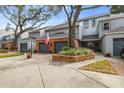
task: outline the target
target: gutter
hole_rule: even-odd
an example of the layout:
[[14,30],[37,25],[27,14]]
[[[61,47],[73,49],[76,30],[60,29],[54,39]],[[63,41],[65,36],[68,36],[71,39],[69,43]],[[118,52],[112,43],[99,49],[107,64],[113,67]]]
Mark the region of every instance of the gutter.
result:
[[[57,30],[67,28],[69,28],[69,26],[65,26],[67,27],[62,27],[53,29],[45,30],[47,32]],[[76,27],[79,27],[79,25],[76,25]]]
[[120,34],[124,34],[124,32],[114,32],[110,33],[105,33],[103,37],[101,38],[102,40],[105,36],[110,35]]
[[97,38],[99,39],[92,39],[80,40],[81,41],[100,41],[102,39]]

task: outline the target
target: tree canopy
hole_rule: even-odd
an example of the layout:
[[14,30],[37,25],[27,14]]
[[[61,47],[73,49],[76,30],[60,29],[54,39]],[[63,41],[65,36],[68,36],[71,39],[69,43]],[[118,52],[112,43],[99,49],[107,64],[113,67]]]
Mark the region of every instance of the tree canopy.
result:
[[112,5],[111,8],[111,13],[114,14],[124,13],[124,5]]
[[77,46],[76,46],[78,42],[77,41],[75,37],[76,35],[75,36],[75,31],[76,23],[79,17],[81,11],[92,9],[97,8],[102,6],[100,5],[90,6],[76,5],[64,5],[62,6],[67,17],[67,19],[69,27],[69,47],[79,47]]
[[6,24],[10,24],[7,26],[11,26],[15,28],[14,29],[17,27],[20,28],[18,27],[22,27],[22,30],[26,30],[41,26],[43,24],[51,18],[51,16],[57,14],[58,10],[57,8],[52,8],[49,6],[41,6],[35,5],[37,6],[32,5],[28,6],[24,5],[18,5],[20,6],[14,5],[16,6],[1,6],[0,9],[0,13],[4,15],[3,16],[9,20],[9,23]]
[[0,6],[0,13],[7,19],[8,19],[9,22],[7,24],[6,30],[12,29],[14,31],[15,35],[15,37],[13,46],[15,46],[14,44],[15,44],[19,36],[23,33],[30,30],[31,29],[33,29],[39,27],[47,21],[53,16],[57,14],[59,14],[57,13],[61,10],[56,6],[52,6],[42,5],[13,5],[11,6],[7,5],[5,6]]

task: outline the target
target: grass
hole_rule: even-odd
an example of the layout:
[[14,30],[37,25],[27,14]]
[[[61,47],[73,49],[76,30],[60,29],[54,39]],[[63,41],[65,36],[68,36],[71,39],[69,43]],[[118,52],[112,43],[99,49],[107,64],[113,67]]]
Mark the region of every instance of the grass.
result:
[[104,60],[100,61],[93,63],[87,65],[79,68],[80,70],[84,70],[91,71],[104,73],[117,75],[117,73],[113,66],[110,64],[108,60]]
[[17,56],[23,55],[23,53],[19,52],[15,52],[17,53],[12,54],[0,55],[0,58],[4,58]]

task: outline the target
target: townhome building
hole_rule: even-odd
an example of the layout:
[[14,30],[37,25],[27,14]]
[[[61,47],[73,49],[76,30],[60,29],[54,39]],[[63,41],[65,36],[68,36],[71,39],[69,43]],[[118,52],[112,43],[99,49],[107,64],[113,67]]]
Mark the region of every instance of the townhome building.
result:
[[106,56],[120,56],[120,53],[121,51],[124,47],[124,15],[123,13],[121,14],[106,14],[102,16],[102,15],[93,16],[82,20],[82,25],[83,25],[81,30],[79,30],[80,32],[79,36],[80,44],[81,47],[87,47],[93,49],[95,51],[100,51]]
[[[5,49],[10,50],[11,46],[12,47],[14,36],[13,34],[8,34],[10,35],[3,36],[2,41],[2,48]],[[17,45],[16,48],[17,50]]]
[[[93,49],[94,51],[98,51],[103,53],[106,57],[106,55],[113,56],[119,56],[121,51],[124,47],[124,14],[111,14],[105,13],[107,14],[103,14],[87,17],[81,19],[76,22],[75,33],[75,38],[77,42],[76,43],[77,47],[84,47]],[[23,33],[18,40],[18,50],[22,52],[27,52],[29,49],[38,53],[57,53],[60,51],[61,51],[64,46],[68,46],[69,38],[69,27],[67,22],[65,23],[59,24],[54,26],[50,26],[41,28],[36,28],[27,32]],[[12,34],[9,35],[5,36],[4,36],[2,40],[3,42],[5,38],[6,43],[7,42],[12,40],[13,38]],[[49,36],[49,41],[47,45],[45,42],[45,41]],[[6,48],[7,45],[3,43],[2,47]]]
[[[99,40],[98,37],[97,27],[98,23],[98,19],[102,18],[103,17],[108,16],[108,14],[100,14],[102,15],[98,15],[85,18],[78,20],[76,24],[75,31],[75,38],[77,42],[76,41],[76,46],[79,47],[84,47],[91,48],[95,50],[100,50],[99,46],[99,42],[96,42]],[[61,49],[62,51],[63,46],[68,46],[69,34],[69,28],[68,23],[62,23],[64,24],[60,24],[52,27],[46,30],[45,29],[45,34],[48,34],[50,39],[49,43],[47,46],[44,42],[44,39],[43,38],[39,39],[36,40],[37,46],[36,44],[37,48],[37,52],[46,53],[58,53]]]
[[100,40],[98,36],[99,36],[98,33],[97,28],[99,23],[99,19],[103,18],[104,20],[104,18],[109,16],[109,14],[107,13],[103,14],[101,14],[88,17],[81,19],[80,20],[80,24],[79,35],[80,47],[85,47],[93,49],[95,51],[101,51],[101,46],[100,48],[101,44],[100,46]]
[[[15,33],[11,30],[7,31],[3,29],[1,29],[0,34],[0,48],[2,49],[6,49],[10,50],[10,48],[11,48],[14,37],[13,33]],[[16,48],[17,48],[17,47],[16,46]]]
[[[61,50],[63,50],[61,49],[65,46],[68,46],[68,44],[69,30],[68,23],[64,23],[51,27],[50,28],[45,30],[45,34],[46,34],[44,38],[40,38],[36,39],[36,47],[37,45],[36,51],[39,53],[57,53]],[[80,22],[77,22],[76,25],[76,29],[75,27],[76,31],[76,35],[77,37],[75,38],[78,38],[78,31]],[[49,38],[49,42],[48,44],[44,44],[46,43],[44,42],[47,37],[48,34]],[[77,46],[79,46],[79,42],[77,42]]]
[[28,31],[26,32],[25,32],[19,37],[18,42],[18,51],[22,52],[26,52],[30,49],[32,49],[33,52],[35,48],[35,38],[31,37],[30,36],[29,31]]
[[[102,14],[88,17],[78,20],[76,24],[75,33],[76,34],[75,38],[78,42],[77,41],[77,46],[82,47],[90,48],[94,50],[95,51],[102,52],[106,57],[106,55],[113,56],[118,56],[120,55],[120,51],[124,48],[124,34],[123,36],[124,30],[124,14],[111,14],[105,13],[107,14]],[[46,37],[38,39],[36,39],[36,43],[37,49],[36,47],[37,52],[46,53],[57,53],[61,50],[63,46],[68,46],[69,28],[67,23],[63,23],[52,27],[46,30],[45,29],[45,34],[49,34],[49,36],[50,40],[48,45],[47,46],[44,42],[44,40]]]
[[18,40],[18,51],[22,52],[26,52],[30,50],[30,51],[35,52],[36,52],[36,46],[37,48],[36,43],[36,39],[41,38],[42,38],[46,35],[45,34],[44,30],[50,27],[48,26],[49,27],[37,28],[33,29],[23,33]]
[[107,16],[109,17],[102,18],[99,20],[98,29],[97,28],[98,34],[98,36],[100,40],[101,44],[101,49],[103,54],[105,55],[116,56],[120,56],[120,53],[124,47],[124,14],[122,13],[123,14],[118,14]]

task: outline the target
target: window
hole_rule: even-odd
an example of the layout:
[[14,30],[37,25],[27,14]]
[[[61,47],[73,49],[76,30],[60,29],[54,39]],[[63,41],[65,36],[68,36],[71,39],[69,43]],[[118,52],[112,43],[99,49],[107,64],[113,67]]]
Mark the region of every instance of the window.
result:
[[106,22],[104,23],[103,24],[103,31],[110,30],[110,22]]
[[89,20],[85,20],[84,23],[84,29],[89,28]]
[[96,26],[96,20],[94,18],[92,21],[92,25],[93,27]]
[[94,47],[94,43],[92,42],[88,42],[87,46],[88,44],[88,47]]

